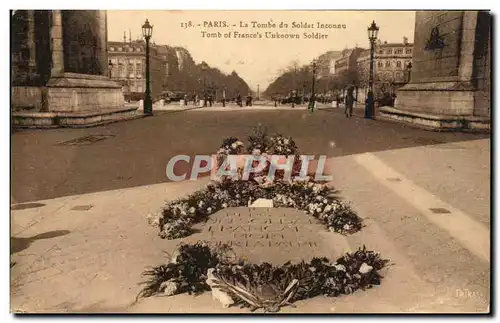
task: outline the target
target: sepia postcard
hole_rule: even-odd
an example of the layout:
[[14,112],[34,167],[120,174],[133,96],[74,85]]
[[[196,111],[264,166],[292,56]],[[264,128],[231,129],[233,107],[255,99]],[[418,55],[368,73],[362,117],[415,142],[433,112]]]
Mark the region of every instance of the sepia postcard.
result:
[[491,11],[450,10],[428,11],[240,10],[10,10],[10,129],[10,313],[275,314],[491,314],[491,198]]

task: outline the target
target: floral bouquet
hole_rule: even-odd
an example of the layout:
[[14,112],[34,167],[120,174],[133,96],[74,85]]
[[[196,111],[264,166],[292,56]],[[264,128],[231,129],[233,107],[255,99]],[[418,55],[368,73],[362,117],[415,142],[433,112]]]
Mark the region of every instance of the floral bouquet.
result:
[[256,155],[260,155],[267,152],[271,145],[270,139],[267,132],[267,128],[260,126],[253,128],[253,133],[248,138],[249,145],[247,149],[249,154]]
[[[278,160],[273,161],[279,164],[285,164],[288,157],[293,156],[294,160],[292,168],[291,177],[299,176],[302,164],[300,157],[298,148],[294,140],[290,137],[286,137],[280,134],[264,139],[259,139],[265,143],[266,150],[255,149],[251,150],[253,155],[262,156],[267,159],[267,165],[260,174],[254,174],[254,177],[260,180],[270,182],[277,180],[285,180],[285,170],[280,169],[276,170],[273,178],[268,178],[264,179],[269,172],[269,169],[271,165],[271,156],[279,156]],[[260,146],[257,144],[253,146]]]
[[222,144],[219,149],[217,153],[217,167],[220,167],[224,161],[225,158],[230,155],[238,155],[242,153],[244,147],[243,143],[236,138],[234,137],[229,137],[231,138],[224,139]]
[[284,156],[298,155],[298,149],[294,141],[291,137],[286,137],[280,134],[270,137],[270,146],[267,152],[274,155],[286,155]]
[[321,258],[314,257],[310,262],[288,263],[278,266],[267,263],[254,264],[236,257],[233,250],[227,245],[211,246],[203,241],[195,244],[181,244],[164,264],[147,269],[143,273],[145,280],[140,283],[143,286],[136,299],[159,295],[168,296],[185,293],[196,294],[211,290],[214,298],[219,300],[225,308],[235,305],[255,311],[260,308],[265,312],[277,312],[284,306],[295,307],[294,302],[319,296],[334,297],[350,294],[360,289],[365,290],[381,284],[383,276],[381,274],[382,269],[390,264],[390,260],[383,258],[380,254],[363,247],[354,252],[348,253],[334,261],[325,257]]

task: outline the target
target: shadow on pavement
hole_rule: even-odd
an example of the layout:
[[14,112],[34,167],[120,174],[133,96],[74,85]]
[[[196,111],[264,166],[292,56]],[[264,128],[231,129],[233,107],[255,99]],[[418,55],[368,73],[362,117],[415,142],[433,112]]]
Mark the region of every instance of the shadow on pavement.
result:
[[192,108],[183,109],[175,110],[160,110],[153,112],[156,114],[170,114],[184,112],[198,109],[202,109],[202,107],[194,107]]
[[23,210],[28,209],[42,207],[46,205],[42,203],[20,203],[22,204],[17,204],[11,205],[11,210]]
[[51,231],[36,235],[32,237],[26,238],[21,238],[11,237],[11,249],[10,253],[11,255],[27,249],[34,241],[44,239],[48,239],[62,236],[71,232],[67,230],[54,230],[56,231]]

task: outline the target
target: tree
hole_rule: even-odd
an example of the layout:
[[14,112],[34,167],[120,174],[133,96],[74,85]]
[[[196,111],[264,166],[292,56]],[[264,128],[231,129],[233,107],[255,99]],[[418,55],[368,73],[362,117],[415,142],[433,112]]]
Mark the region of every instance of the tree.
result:
[[309,84],[312,80],[312,71],[309,65],[300,66],[297,61],[293,61],[283,70],[279,70],[279,74],[276,78],[267,88],[263,93],[263,96],[269,97],[280,96],[286,96],[290,95],[294,91],[298,91],[300,94],[305,84]]

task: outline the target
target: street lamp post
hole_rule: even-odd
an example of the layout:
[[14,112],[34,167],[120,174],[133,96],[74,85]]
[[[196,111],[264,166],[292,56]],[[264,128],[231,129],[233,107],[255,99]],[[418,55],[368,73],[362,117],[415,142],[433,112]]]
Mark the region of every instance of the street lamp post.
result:
[[203,107],[205,107],[207,106],[207,102],[206,85],[206,77],[205,72],[207,68],[207,64],[204,62],[202,62],[201,69],[202,69],[203,79],[203,101],[204,99]]
[[149,48],[149,42],[152,35],[153,26],[149,22],[146,18],[145,24],[142,26],[142,30],[146,43],[146,86],[144,102],[144,115],[153,115],[152,102],[150,84],[150,71]]
[[409,83],[411,79],[412,64],[410,61],[407,66],[408,74],[408,79],[407,83]]
[[294,64],[293,69],[293,89],[292,94],[293,92],[292,101],[292,108],[295,108],[295,101],[297,97],[297,86],[296,82],[297,74],[297,65]]
[[312,83],[311,92],[311,96],[309,104],[309,109],[311,109],[311,111],[314,111],[315,99],[315,88],[316,70],[316,61],[314,60],[312,64]]
[[210,82],[212,83],[209,86],[209,93],[208,97],[210,98],[209,100],[210,108],[212,105],[212,101],[215,100],[216,100],[216,96],[217,88],[216,84],[214,82]]
[[296,78],[297,66],[294,64],[293,85],[293,89],[292,94],[293,92],[292,103],[292,108],[294,108],[296,102],[295,102],[297,95],[296,82]]
[[206,79],[204,75],[203,80],[203,98],[204,102],[203,106],[205,107],[207,106],[207,102],[206,85]]
[[374,115],[374,95],[373,90],[374,68],[374,47],[378,34],[379,28],[373,20],[372,23],[368,29],[368,38],[370,42],[370,65],[369,84],[369,88],[367,100],[365,108],[365,118],[372,119]]
[[305,80],[303,83],[302,89],[302,93],[301,104],[304,104],[305,102],[306,89],[307,83]]

